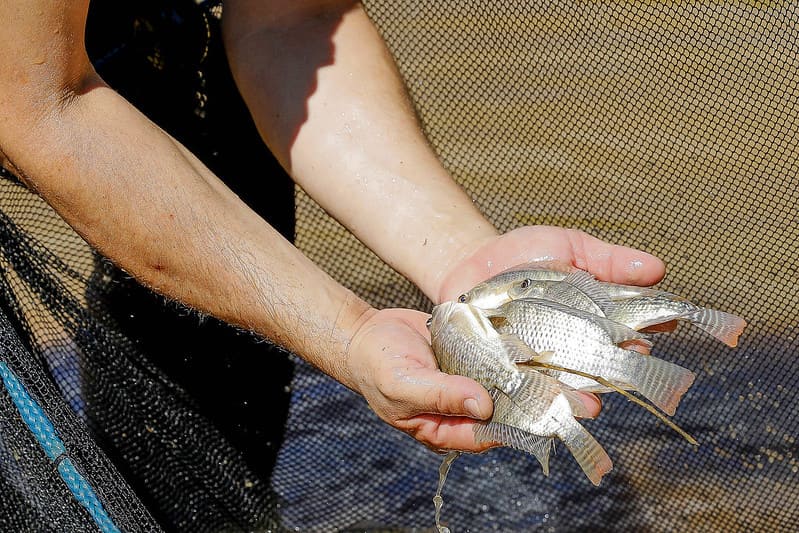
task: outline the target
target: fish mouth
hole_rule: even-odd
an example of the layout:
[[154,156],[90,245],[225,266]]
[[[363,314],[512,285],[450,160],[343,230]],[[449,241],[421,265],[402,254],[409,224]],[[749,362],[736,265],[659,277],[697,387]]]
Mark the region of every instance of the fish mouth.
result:
[[456,302],[447,301],[436,306],[432,309],[431,316],[427,322],[427,326],[432,336],[436,336],[442,328],[449,320],[456,306]]

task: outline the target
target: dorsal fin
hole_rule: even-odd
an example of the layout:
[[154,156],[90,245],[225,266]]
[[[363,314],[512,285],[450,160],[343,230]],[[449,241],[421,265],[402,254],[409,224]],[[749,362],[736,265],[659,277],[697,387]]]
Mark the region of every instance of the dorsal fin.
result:
[[569,274],[563,281],[578,289],[582,292],[589,298],[605,313],[614,306],[613,302],[604,287],[587,271],[578,270]]

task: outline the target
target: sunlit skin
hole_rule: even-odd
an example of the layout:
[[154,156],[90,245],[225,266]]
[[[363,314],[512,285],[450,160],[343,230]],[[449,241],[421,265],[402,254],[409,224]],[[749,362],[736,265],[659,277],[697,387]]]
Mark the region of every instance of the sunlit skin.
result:
[[[88,1],[0,0],[0,18],[6,22],[0,40],[0,148],[6,163],[92,245],[148,287],[193,308],[252,331],[291,350],[362,396],[382,419],[433,449],[483,450],[473,439],[474,419],[490,418],[492,406],[487,392],[475,381],[439,372],[430,348],[426,313],[410,309],[374,309],[319,268],[250,209],[192,154],[105,84],[93,70],[82,44]],[[592,272],[598,279],[646,286],[662,279],[665,265],[652,255],[600,241],[580,231],[546,227],[524,227],[501,236],[444,169],[420,129],[408,97],[387,48],[358,2],[227,0],[223,23],[230,66],[265,141],[300,186],[381,258],[421,288],[435,303],[450,299],[505,267],[543,257]],[[588,394],[584,399],[595,413],[600,403]]]

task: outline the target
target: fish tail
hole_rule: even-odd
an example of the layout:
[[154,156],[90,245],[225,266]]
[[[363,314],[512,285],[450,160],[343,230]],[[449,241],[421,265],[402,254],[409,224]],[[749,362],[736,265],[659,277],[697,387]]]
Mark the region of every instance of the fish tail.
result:
[[689,370],[673,363],[651,356],[640,356],[639,361],[643,367],[641,373],[635,372],[636,382],[631,384],[645,397],[670,416],[674,414],[683,395],[688,390],[695,380],[695,374]]
[[702,308],[697,311],[683,317],[714,337],[731,347],[737,346],[738,339],[747,324],[745,320],[735,315],[712,309],[706,308]]
[[611,470],[613,466],[612,461],[607,453],[591,434],[578,422],[570,417],[565,417],[561,422],[557,436],[569,450],[584,472],[593,484],[598,486],[603,476]]

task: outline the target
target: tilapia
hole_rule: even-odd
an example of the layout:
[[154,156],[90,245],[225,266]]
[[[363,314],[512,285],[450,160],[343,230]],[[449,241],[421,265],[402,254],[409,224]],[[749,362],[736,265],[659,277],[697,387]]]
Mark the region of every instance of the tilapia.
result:
[[[667,414],[674,414],[681,398],[694,382],[694,373],[674,363],[619,347],[619,343],[640,338],[641,333],[597,315],[547,300],[526,298],[509,301],[496,309],[485,311],[499,334],[511,334],[519,338],[538,354],[535,360],[601,377],[620,388],[636,390]],[[550,373],[563,383],[575,389],[593,392],[612,392],[607,387],[589,378],[557,371]]]
[[[457,299],[461,303],[467,303],[482,308],[495,308],[511,299],[508,292],[512,287],[517,286],[527,280],[537,282],[551,282],[562,281],[575,272],[585,272],[577,269],[560,269],[548,268],[539,263],[529,263],[516,266],[502,272],[476,285]],[[608,282],[598,281],[608,298],[614,301],[639,296],[655,295],[657,291],[652,288],[618,284]]]
[[476,439],[496,441],[533,454],[542,465],[544,472],[548,472],[549,453],[553,437],[561,440],[571,452],[589,479],[596,485],[612,467],[612,462],[603,448],[574,417],[583,415],[585,409],[577,392],[553,378],[531,368],[520,367],[517,363],[531,360],[539,356],[515,335],[498,333],[480,309],[468,304],[456,302],[445,302],[433,308],[429,326],[434,354],[443,372],[471,377],[483,385],[495,399],[494,412],[489,423],[476,427]]
[[636,330],[640,330],[676,320],[689,322],[731,347],[735,346],[746,325],[745,321],[740,317],[714,309],[697,306],[684,298],[672,293],[650,288],[634,287],[598,281],[588,272],[576,271],[559,280],[543,279],[537,270],[527,270],[531,277],[515,280],[505,289],[510,299],[529,298],[538,298],[550,300],[606,317]]
[[601,316],[606,316],[606,311],[614,307],[614,303],[605,289],[591,274],[586,271],[577,270],[571,273],[561,280],[548,280],[525,278],[511,284],[507,291],[508,297],[512,299],[533,298],[549,300]]
[[485,309],[495,308],[510,300],[508,290],[512,287],[518,285],[527,279],[539,281],[559,281],[568,276],[569,272],[542,268],[532,268],[526,265],[522,265],[502,272],[476,285],[467,292],[459,296],[458,302],[468,304]]
[[714,309],[698,306],[679,296],[665,291],[659,291],[655,294],[638,296],[615,302],[613,306],[605,312],[607,317],[637,330],[641,330],[651,326],[673,321],[687,321],[731,347],[737,346],[739,338],[747,324],[745,320],[735,315]]

